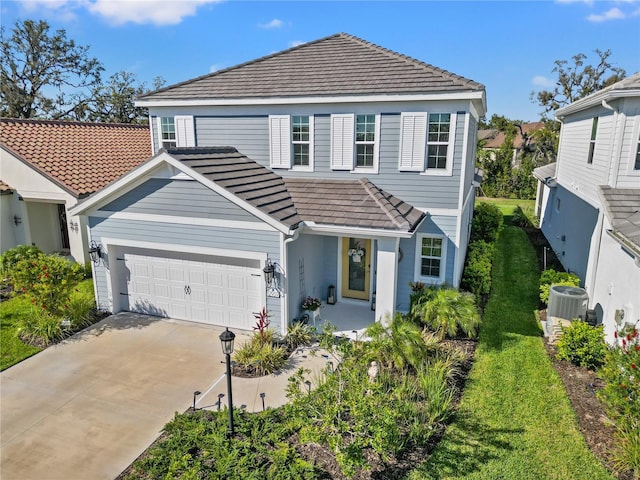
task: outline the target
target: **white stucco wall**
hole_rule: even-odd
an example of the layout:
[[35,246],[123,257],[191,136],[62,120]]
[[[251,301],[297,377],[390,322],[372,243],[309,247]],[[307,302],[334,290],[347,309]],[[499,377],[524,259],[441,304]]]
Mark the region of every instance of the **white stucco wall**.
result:
[[18,244],[16,240],[16,231],[18,228],[14,221],[14,215],[16,215],[16,210],[14,204],[17,199],[17,195],[14,193],[7,193],[0,195],[0,252],[12,248]]
[[[22,223],[14,229],[15,244],[6,247],[3,239],[2,251],[19,244],[35,244],[46,252],[59,251],[61,244],[61,236],[58,221],[58,214],[55,204],[64,204],[67,211],[77,203],[77,199],[36,170],[32,168],[5,150],[0,148],[0,178],[15,190],[13,208],[21,211]],[[87,236],[86,221],[80,218],[67,215],[67,229],[69,233],[70,253],[77,262],[84,262],[87,258]],[[74,228],[69,227],[74,224]]]
[[600,246],[600,254],[595,273],[595,286],[593,292],[589,292],[589,308],[596,310],[599,321],[603,322],[607,341],[613,343],[614,339],[613,335],[617,325],[615,321],[615,310],[620,309],[624,310],[624,322],[632,324],[640,320],[640,266],[635,263],[633,257],[622,248],[621,244],[609,235],[606,230],[612,228],[605,216],[603,231]]

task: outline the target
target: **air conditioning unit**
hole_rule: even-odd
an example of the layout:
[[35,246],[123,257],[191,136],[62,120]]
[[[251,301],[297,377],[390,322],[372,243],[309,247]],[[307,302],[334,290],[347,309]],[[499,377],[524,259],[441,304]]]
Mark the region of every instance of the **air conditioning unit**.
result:
[[549,300],[547,311],[547,318],[551,317],[555,317],[568,320],[578,319],[584,321],[586,320],[586,316],[588,300],[588,293],[582,288],[570,286],[555,285],[550,287]]

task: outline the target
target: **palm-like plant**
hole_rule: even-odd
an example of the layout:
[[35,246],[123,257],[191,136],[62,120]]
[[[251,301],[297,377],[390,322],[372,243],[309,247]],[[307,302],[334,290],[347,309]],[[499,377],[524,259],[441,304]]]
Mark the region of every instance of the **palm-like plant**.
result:
[[427,358],[429,351],[426,344],[419,326],[405,318],[398,312],[387,326],[378,321],[369,327],[366,334],[371,338],[371,350],[379,361],[387,367],[403,370],[410,366],[417,370]]
[[412,313],[416,316],[442,339],[446,336],[455,337],[461,329],[468,337],[475,337],[480,321],[480,317],[473,295],[467,292],[463,292],[450,288],[441,288],[434,292],[432,297],[426,302],[415,305]]

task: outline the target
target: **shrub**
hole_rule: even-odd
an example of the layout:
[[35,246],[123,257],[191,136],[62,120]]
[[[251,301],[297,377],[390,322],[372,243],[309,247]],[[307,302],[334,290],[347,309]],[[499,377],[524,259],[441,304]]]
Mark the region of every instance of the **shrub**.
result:
[[499,208],[495,205],[487,203],[479,203],[474,210],[471,232],[471,242],[482,240],[489,243],[493,243],[497,239],[503,223],[503,216]]
[[[259,375],[268,375],[275,372],[283,367],[287,361],[285,348],[273,345],[273,332],[269,330],[262,334],[258,332],[252,336],[250,340],[244,343],[234,354],[234,359],[238,366],[247,371],[256,373]],[[265,342],[264,338],[270,338],[271,340]]]
[[72,322],[72,328],[76,330],[90,325],[94,322],[96,309],[96,305],[93,293],[87,292],[82,292],[76,289],[71,296],[70,299],[65,308],[65,312],[64,316]]
[[421,305],[417,305],[412,313],[417,317],[430,329],[436,333],[442,340],[445,336],[456,337],[460,330],[469,337],[475,337],[480,323],[480,316],[473,295],[467,292],[462,292],[452,288],[441,288],[436,290],[433,298]]
[[491,275],[493,254],[494,250],[493,245],[481,240],[469,244],[466,263],[461,281],[461,288],[474,294],[478,303],[480,303],[482,297],[488,295],[491,289]]
[[314,336],[310,326],[301,322],[294,322],[289,325],[285,338],[285,342],[291,351],[302,345],[309,345],[312,343]]
[[598,367],[603,363],[606,352],[606,346],[604,342],[604,334],[602,326],[592,326],[582,321],[573,321],[570,326],[562,328],[562,334],[559,339],[557,345],[558,351],[557,358],[569,361],[574,364],[592,369]]
[[514,209],[512,215],[512,220],[515,225],[524,228],[530,228],[534,227],[534,223],[528,213],[523,210],[521,206],[517,205]]
[[598,396],[605,404],[609,415],[616,424],[617,429],[614,462],[616,469],[620,472],[631,470],[634,474],[634,478],[640,478],[640,335],[636,327],[616,332],[616,345],[608,349],[605,358],[603,367],[598,371],[599,375],[605,382],[605,387],[598,392]]
[[4,252],[0,257],[0,272],[6,275],[12,276],[11,275],[12,270],[18,262],[24,260],[28,261],[35,260],[42,252],[38,247],[29,245],[19,245]]
[[31,314],[21,317],[18,323],[18,336],[26,343],[34,346],[45,347],[62,339],[64,335],[61,324],[61,318],[54,315],[34,305]]
[[578,276],[572,273],[560,272],[553,269],[547,269],[540,275],[540,299],[544,304],[548,304],[550,287],[554,285],[579,286],[580,280]]

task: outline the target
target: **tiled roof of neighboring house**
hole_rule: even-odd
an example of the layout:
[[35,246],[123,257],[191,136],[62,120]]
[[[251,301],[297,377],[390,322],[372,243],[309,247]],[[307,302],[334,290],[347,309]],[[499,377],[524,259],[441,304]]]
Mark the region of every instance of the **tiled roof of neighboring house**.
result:
[[[478,140],[485,140],[485,142],[482,146],[482,148],[489,149],[494,148],[496,149],[502,146],[506,137],[505,133],[496,129],[486,129],[478,131]],[[522,129],[525,134],[529,135],[538,130],[542,129],[544,126],[544,122],[533,122],[531,123],[521,124]],[[523,136],[519,130],[513,140],[513,148],[521,148],[523,143]],[[530,138],[529,143],[534,144],[535,140]]]
[[368,228],[387,229],[412,232],[424,217],[424,213],[381,189],[365,178],[357,180],[326,180],[304,179],[286,179],[285,182],[300,215],[305,221],[312,221],[319,224]]
[[533,176],[539,180],[543,182],[551,178],[554,178],[556,173],[556,167],[557,163],[553,162],[534,169],[533,172]]
[[193,147],[169,149],[167,153],[187,166],[268,215],[289,227],[294,227],[301,221],[283,179],[277,174],[245,156],[232,147]]
[[423,212],[383,191],[366,179],[343,181],[304,179],[285,179],[242,154],[232,147],[194,147],[169,149],[167,153],[187,166],[268,215],[291,228],[304,220],[324,224],[368,228],[390,229],[402,231],[412,231],[424,216]]
[[340,33],[235,66],[218,71],[143,95],[137,100],[145,101],[235,98],[360,95],[373,94],[405,94],[446,93],[466,91],[484,91],[484,85],[412,58],[383,48],[351,35]]
[[558,109],[555,113],[558,118],[596,105],[600,105],[603,100],[609,100],[617,98],[630,96],[635,97],[640,97],[640,74],[639,72],[578,100],[569,105]]
[[6,183],[4,181],[0,180],[0,192],[9,192],[13,190],[13,188]]
[[79,197],[95,192],[152,156],[149,128],[145,125],[135,125],[16,119],[0,119],[0,145],[26,163],[73,195]]
[[634,244],[636,248],[640,249],[640,189],[618,188],[603,185],[599,187],[599,193],[604,207],[614,232],[621,234],[628,240]]

